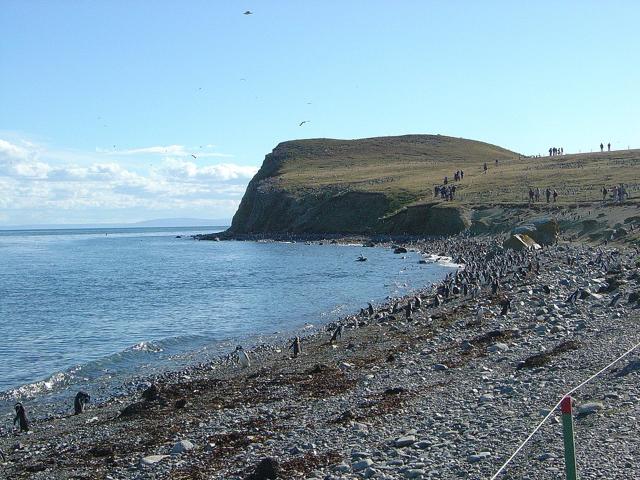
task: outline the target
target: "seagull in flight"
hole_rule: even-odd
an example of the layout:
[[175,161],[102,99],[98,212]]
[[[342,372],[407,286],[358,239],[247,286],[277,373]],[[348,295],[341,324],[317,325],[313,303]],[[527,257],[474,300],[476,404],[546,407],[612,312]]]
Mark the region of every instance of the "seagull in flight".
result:
[[311,121],[305,121],[307,120],[301,122],[300,121],[299,126],[305,125],[303,124],[308,123]]
[[248,10],[244,12],[244,15],[251,15],[254,13]]
[[190,155],[195,159],[198,158],[193,154]]

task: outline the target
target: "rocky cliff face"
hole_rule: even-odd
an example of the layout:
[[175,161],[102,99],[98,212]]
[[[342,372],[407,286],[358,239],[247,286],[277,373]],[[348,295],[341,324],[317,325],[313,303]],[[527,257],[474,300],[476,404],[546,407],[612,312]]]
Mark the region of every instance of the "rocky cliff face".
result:
[[[261,168],[249,184],[227,233],[231,235],[248,234],[316,233],[357,234],[373,234],[380,233],[399,234],[450,235],[464,230],[470,226],[470,213],[466,208],[454,204],[433,202],[432,184],[415,183],[416,174],[427,175],[431,166],[446,162],[445,152],[466,160],[465,156],[491,159],[491,154],[505,155],[506,150],[479,142],[438,136],[410,136],[344,141],[321,139],[286,142],[278,145],[265,159]],[[439,173],[434,173],[433,180],[441,178]]]

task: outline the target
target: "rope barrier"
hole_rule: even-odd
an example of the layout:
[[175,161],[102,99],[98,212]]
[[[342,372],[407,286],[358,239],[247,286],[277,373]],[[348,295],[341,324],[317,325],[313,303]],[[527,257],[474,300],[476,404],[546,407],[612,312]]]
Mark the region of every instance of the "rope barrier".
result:
[[594,374],[578,385],[561,396],[561,398],[531,433],[520,445],[491,478],[490,480],[495,480],[498,476],[516,456],[535,434],[551,416],[560,405],[563,399],[567,396],[572,394],[595,378],[597,377],[607,370],[616,363],[631,353],[639,347],[640,347],[640,341],[631,348]]

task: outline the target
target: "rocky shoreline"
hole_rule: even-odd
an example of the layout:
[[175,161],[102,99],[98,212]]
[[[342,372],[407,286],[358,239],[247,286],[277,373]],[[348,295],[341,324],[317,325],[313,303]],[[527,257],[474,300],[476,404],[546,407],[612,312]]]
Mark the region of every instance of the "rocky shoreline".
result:
[[[29,434],[1,433],[0,475],[4,478],[195,479],[269,478],[271,468],[282,478],[350,479],[355,478],[489,478],[562,395],[638,341],[640,279],[637,254],[630,250],[574,244],[551,245],[536,253],[504,254],[494,236],[413,241],[406,248],[462,260],[484,281],[454,279],[419,293],[420,301],[409,297],[339,321],[345,332],[336,342],[329,342],[334,325],[302,340],[302,355],[293,359],[287,344],[266,346],[250,352],[251,366],[243,369],[230,358],[149,379],[158,387],[160,399],[144,401],[137,394],[91,407],[82,415],[37,421]],[[580,478],[636,478],[640,470],[638,356],[634,353],[575,394],[581,414],[575,420]],[[561,427],[555,414],[507,468],[505,478],[558,478],[563,472]],[[501,314],[508,299],[511,309]],[[466,296],[461,286],[468,282]]]

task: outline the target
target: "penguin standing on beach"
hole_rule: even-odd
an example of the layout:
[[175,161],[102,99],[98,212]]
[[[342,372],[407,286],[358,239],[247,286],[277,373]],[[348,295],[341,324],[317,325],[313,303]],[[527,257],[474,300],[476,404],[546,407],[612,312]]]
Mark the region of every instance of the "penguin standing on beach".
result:
[[237,346],[236,351],[236,357],[239,364],[242,368],[246,368],[250,367],[251,363],[250,358],[247,352],[244,350],[242,346]]
[[293,350],[293,358],[297,358],[299,354],[301,354],[302,351],[300,337],[296,336],[289,348]]
[[330,343],[334,343],[335,342],[339,339],[341,339],[344,328],[343,325],[338,325],[334,331],[331,338]]
[[90,402],[90,395],[85,392],[81,391],[75,396],[74,403],[74,415],[78,415],[83,413],[85,409],[86,404]]
[[14,425],[18,423],[20,432],[29,432],[29,423],[24,406],[19,401],[14,407],[16,414],[14,421]]
[[500,315],[504,316],[505,315],[511,310],[511,301],[510,299],[505,297],[501,302],[500,304],[502,308]]
[[411,301],[408,301],[405,307],[405,317],[406,319],[410,319],[411,318],[412,308]]

